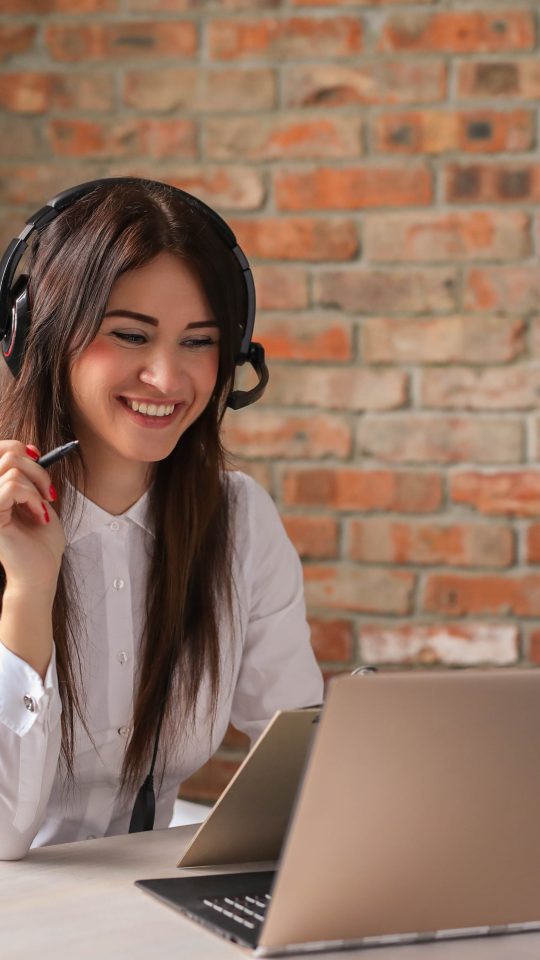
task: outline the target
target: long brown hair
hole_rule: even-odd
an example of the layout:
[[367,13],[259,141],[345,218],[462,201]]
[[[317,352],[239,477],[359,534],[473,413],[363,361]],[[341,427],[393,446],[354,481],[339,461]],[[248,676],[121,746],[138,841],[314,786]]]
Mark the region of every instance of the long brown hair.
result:
[[[124,272],[141,266],[165,250],[186,260],[198,276],[221,329],[220,358],[216,387],[212,399],[167,458],[154,465],[149,497],[156,541],[148,576],[145,625],[134,700],[133,730],[122,769],[122,786],[130,788],[141,779],[150,754],[161,711],[165,703],[165,734],[193,722],[198,692],[204,678],[208,676],[214,705],[220,682],[219,623],[224,610],[231,612],[231,558],[230,505],[219,430],[227,396],[234,382],[234,359],[237,354],[246,307],[244,286],[236,260],[207,218],[166,185],[132,181],[109,182],[66,209],[35,237],[28,270],[32,323],[20,377],[4,379],[0,409],[0,437],[14,437],[45,451],[73,438],[70,417],[69,369],[74,358],[93,340],[100,326],[113,283]],[[53,607],[53,624],[62,707],[62,754],[69,776],[73,773],[74,732],[76,717],[85,725],[75,584],[64,556]],[[58,505],[66,516],[74,509],[68,493],[81,476],[82,458],[70,457],[49,468],[59,495]]]

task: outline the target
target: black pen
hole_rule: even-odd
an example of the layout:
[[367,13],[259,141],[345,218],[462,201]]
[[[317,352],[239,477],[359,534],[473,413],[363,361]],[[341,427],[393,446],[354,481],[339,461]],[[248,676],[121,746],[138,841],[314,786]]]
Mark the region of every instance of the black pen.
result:
[[46,468],[59,460],[68,454],[79,445],[78,439],[67,443],[54,449],[40,457],[36,462],[40,465]]

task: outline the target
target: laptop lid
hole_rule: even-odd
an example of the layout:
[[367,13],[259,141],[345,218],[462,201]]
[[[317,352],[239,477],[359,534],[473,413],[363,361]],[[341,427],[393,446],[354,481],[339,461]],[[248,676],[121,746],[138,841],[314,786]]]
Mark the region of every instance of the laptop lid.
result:
[[257,953],[263,955],[331,945],[339,946],[472,933],[485,933],[539,926],[540,908],[540,671],[490,671],[379,674],[367,677],[340,677],[333,681],[278,870]]
[[194,837],[177,865],[185,867],[278,860],[293,804],[305,766],[320,713],[319,707],[278,712],[250,751]]

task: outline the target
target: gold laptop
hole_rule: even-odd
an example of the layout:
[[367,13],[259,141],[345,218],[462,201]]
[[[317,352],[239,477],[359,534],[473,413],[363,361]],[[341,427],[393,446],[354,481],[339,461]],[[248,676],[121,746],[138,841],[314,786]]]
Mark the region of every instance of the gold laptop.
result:
[[211,875],[138,882],[143,888],[219,934],[253,949],[258,957],[308,951],[540,929],[540,671],[473,671],[430,673],[393,673],[362,677],[340,677],[332,683],[276,872]]

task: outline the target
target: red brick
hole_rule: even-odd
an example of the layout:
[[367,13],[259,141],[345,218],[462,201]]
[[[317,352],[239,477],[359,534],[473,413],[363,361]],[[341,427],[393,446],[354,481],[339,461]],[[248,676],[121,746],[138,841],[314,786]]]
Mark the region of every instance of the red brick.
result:
[[364,255],[372,261],[467,261],[473,258],[477,260],[517,260],[528,256],[531,251],[530,222],[526,213],[519,211],[476,211],[394,213],[390,212],[367,217],[364,227]]
[[442,485],[439,474],[408,471],[373,470],[350,467],[332,468],[298,468],[286,470],[283,475],[282,503],[291,506],[321,506],[338,510],[375,511],[392,511],[404,513],[430,513],[440,508],[442,499]]
[[293,322],[288,316],[258,316],[256,329],[257,337],[263,342],[268,359],[283,360],[317,361],[321,360],[346,361],[352,359],[352,331],[350,322],[341,317],[330,314],[326,315],[312,314],[304,316],[295,316]]
[[0,74],[0,107],[10,112],[29,114],[41,114],[54,110],[81,110],[100,113],[111,111],[114,103],[114,91],[112,75],[103,73],[80,73],[13,72]]
[[426,319],[406,318],[400,319],[369,317],[363,323],[361,343],[362,354],[366,362],[423,363],[449,363],[459,361],[482,364],[509,361],[520,355],[524,349],[525,326],[523,320],[488,315],[471,317],[461,316],[438,317]]
[[296,515],[282,516],[287,533],[301,557],[310,558],[333,558],[337,556],[338,550],[338,526],[336,520],[330,517]]
[[70,185],[80,182],[85,179],[90,180],[101,175],[98,166],[85,165],[83,174],[80,164],[67,167],[47,165],[40,163],[34,165],[19,163],[12,166],[3,166],[0,181],[0,204],[19,206],[31,205],[35,207],[42,206],[46,199],[65,189]]
[[362,25],[357,17],[333,16],[322,18],[303,18],[244,20],[216,20],[208,22],[208,34],[210,57],[217,60],[232,60],[251,59],[264,57],[274,60],[287,59],[312,58],[315,49],[319,58],[349,57],[362,51]]
[[360,612],[404,614],[410,612],[415,578],[413,573],[369,568],[347,564],[331,565],[311,564],[304,568],[305,594],[309,609],[340,609]]
[[390,664],[427,665],[442,664],[450,666],[472,666],[486,663],[501,666],[514,663],[519,657],[519,634],[516,625],[507,624],[469,623],[415,624],[400,624],[364,624],[361,628],[360,640],[362,660],[367,664],[386,663]]
[[535,24],[532,11],[505,11],[487,12],[462,10],[433,13],[414,13],[410,11],[389,15],[383,27],[378,47],[380,51],[442,52],[449,53],[471,53],[531,50],[535,44]]
[[148,156],[158,159],[169,157],[195,159],[197,155],[196,124],[191,120],[130,119],[110,121],[106,123],[83,120],[59,120],[51,121],[46,128],[53,152],[60,156],[83,157],[101,157]]
[[[365,6],[372,7],[397,6],[410,4],[412,0],[290,0],[292,6],[305,7],[313,7],[326,6],[339,7],[345,7],[350,6],[361,7]],[[434,0],[415,0],[415,5],[430,4]],[[249,4],[250,0],[246,0]]]
[[330,620],[312,617],[308,619],[311,630],[311,642],[318,661],[351,661],[353,654],[353,625],[351,621],[342,619],[336,620]]
[[[262,310],[301,310],[306,308],[309,302],[308,281],[306,270],[302,267],[253,264],[253,274],[255,282],[258,308]],[[257,322],[257,337],[259,337],[261,328],[267,321],[259,315]],[[272,338],[272,322],[268,321],[270,325],[270,337]],[[306,326],[306,320],[301,320],[301,325]],[[278,323],[285,325],[283,317]],[[295,317],[295,328],[298,321]]]
[[6,61],[13,57],[26,52],[32,48],[36,34],[36,28],[28,24],[6,24],[0,24],[0,61]]
[[281,457],[286,458],[309,457],[315,458],[327,456],[348,457],[351,449],[351,430],[345,420],[335,416],[319,414],[315,415],[284,414],[266,410],[244,410],[241,417],[228,419],[225,431],[225,446],[233,452],[237,452],[244,456],[257,457]]
[[406,414],[367,415],[359,422],[357,432],[358,453],[360,457],[372,457],[386,462],[401,463],[457,463],[463,461],[482,463],[519,463],[523,456],[523,423],[516,418],[503,420],[499,418],[456,416],[446,416],[414,413]]
[[274,494],[271,470],[271,466],[268,462],[251,460],[237,455],[233,458],[227,458],[230,462],[230,469],[240,470],[252,477],[272,495]]
[[540,630],[532,630],[528,638],[527,650],[528,660],[536,665],[540,664]]
[[52,13],[65,13],[71,17],[82,14],[112,12],[118,9],[118,0],[77,0],[76,6],[72,0],[2,0],[2,14],[30,14],[34,16]]
[[424,407],[469,409],[474,410],[504,410],[537,408],[540,394],[540,370],[528,367],[513,366],[505,368],[496,368],[484,370],[471,370],[469,367],[431,370],[425,371],[422,376],[421,387],[421,403]]
[[446,198],[448,202],[467,203],[512,203],[524,201],[538,203],[540,199],[540,166],[525,162],[489,163],[485,164],[455,163],[448,165],[443,172]]
[[463,98],[479,99],[512,98],[519,98],[527,100],[534,100],[540,97],[540,62],[537,58],[514,60],[465,60],[457,66],[457,79],[458,97]]
[[208,120],[206,126],[206,153],[209,158],[221,160],[236,159],[262,161],[285,159],[345,158],[361,156],[362,152],[362,122],[361,118],[341,117],[312,117],[286,114],[268,117],[228,117]]
[[358,251],[358,228],[352,220],[344,219],[330,219],[290,218],[259,218],[255,220],[232,220],[231,226],[237,237],[239,243],[247,256],[267,259],[320,261],[349,260],[355,257]]
[[180,797],[192,801],[213,802],[219,797],[240,765],[240,760],[228,760],[218,756],[214,756],[189,778],[182,783]]
[[534,148],[535,125],[534,114],[531,110],[497,111],[490,109],[470,111],[434,110],[384,113],[374,120],[374,150],[385,153],[426,154],[436,155],[448,152],[460,151],[475,153],[518,152]]
[[275,406],[308,406],[348,410],[381,410],[398,408],[405,405],[408,399],[408,380],[406,372],[395,370],[372,370],[358,367],[298,366],[273,364],[269,385],[264,396],[264,402]]
[[284,210],[365,209],[389,206],[425,205],[431,203],[433,194],[431,172],[424,165],[415,167],[318,168],[314,170],[292,171],[280,168],[274,172],[274,188],[277,208]]
[[527,574],[519,576],[511,576],[504,574],[477,576],[458,574],[430,574],[426,579],[424,602],[424,610],[438,614],[455,615],[485,614],[503,616],[511,615],[520,616],[540,616],[540,574]]
[[293,66],[284,71],[284,105],[288,107],[317,107],[324,108],[357,104],[436,103],[445,99],[447,92],[447,68],[443,60],[388,60],[379,58],[359,66],[355,66],[327,63],[302,66]]
[[498,524],[483,523],[429,522],[414,520],[399,520],[378,517],[349,521],[349,558],[354,561],[373,563],[440,565],[463,567],[508,567],[514,560],[513,533],[509,527]]
[[369,314],[383,311],[393,313],[424,313],[432,311],[447,311],[457,308],[458,296],[457,270],[451,267],[408,269],[361,269],[355,264],[353,270],[334,270],[317,273],[314,278],[314,297],[316,302],[325,307],[335,307],[358,314]]
[[274,72],[268,69],[228,69],[207,71],[194,68],[167,69],[126,71],[123,80],[123,100],[126,105],[135,109],[162,112],[187,109],[199,113],[233,110],[237,113],[270,109],[276,104],[276,82]]
[[[213,166],[200,165],[196,166],[177,166],[159,169],[159,179],[195,195],[215,209],[223,211],[233,211],[256,210],[261,206],[265,198],[265,190],[262,175],[251,167]],[[141,158],[140,162],[133,160],[126,164],[119,164],[109,167],[107,175],[114,176],[134,175],[152,179],[156,177],[156,168]]]
[[449,478],[449,491],[451,499],[454,503],[466,505],[484,514],[523,517],[537,517],[540,513],[540,473],[532,470],[511,471],[493,474],[485,474],[472,471],[459,472]]
[[[537,310],[540,302],[540,272],[536,263],[511,265],[499,264],[495,266],[473,267],[466,270],[464,288],[464,305],[466,310],[481,310],[501,312],[511,311],[515,313],[529,313]],[[536,355],[540,355],[540,349]]]
[[540,522],[529,526],[526,532],[526,563],[536,564],[540,563]]
[[[534,317],[531,321],[530,347],[532,356],[537,358],[540,357],[540,317]],[[531,310],[538,309],[539,300],[532,306],[534,292],[531,288],[530,294],[531,300]],[[538,276],[538,268],[536,264],[530,266],[536,271]],[[540,278],[537,277],[537,282],[539,282]]]
[[[41,148],[40,139],[36,127],[30,123],[27,117],[18,117],[0,114],[0,142],[2,146],[2,158],[9,161],[34,158]],[[12,224],[9,240],[13,237],[14,229]]]
[[197,51],[197,32],[194,24],[188,21],[148,22],[128,22],[121,23],[97,23],[81,25],[49,25],[45,30],[45,41],[48,52],[53,59],[64,62],[97,61],[108,59],[123,60],[135,57],[139,60],[154,57],[193,57]]

